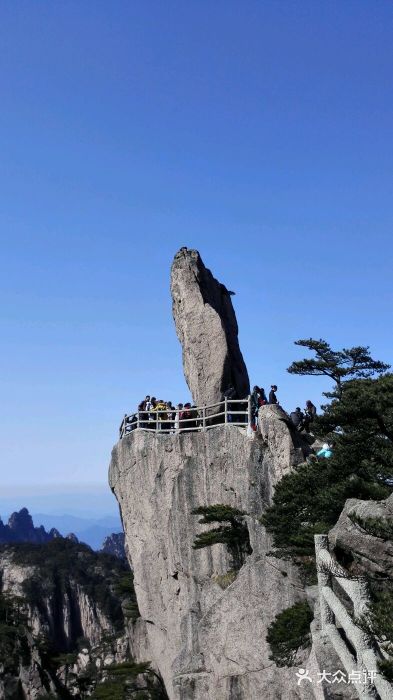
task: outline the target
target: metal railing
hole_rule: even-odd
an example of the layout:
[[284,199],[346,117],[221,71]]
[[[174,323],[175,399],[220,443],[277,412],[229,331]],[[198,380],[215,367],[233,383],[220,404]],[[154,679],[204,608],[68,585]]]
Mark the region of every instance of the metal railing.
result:
[[200,407],[183,408],[181,412],[177,409],[171,409],[139,411],[134,414],[124,416],[120,429],[120,439],[136,430],[152,431],[165,434],[190,432],[207,430],[224,424],[241,427],[245,427],[252,421],[251,408],[251,396],[244,399],[225,398],[222,402]]
[[[355,687],[360,698],[367,700],[375,700],[377,692],[381,700],[393,700],[393,689],[391,685],[378,671],[378,661],[384,658],[382,651],[379,656],[371,646],[366,633],[356,623],[356,619],[363,615],[367,612],[369,601],[366,582],[361,579],[348,578],[348,574],[330,554],[327,535],[315,535],[315,545],[322,632],[328,636],[348,675],[356,673],[361,679]],[[350,600],[353,606],[354,621],[344,605],[333,590],[332,586],[334,578]]]

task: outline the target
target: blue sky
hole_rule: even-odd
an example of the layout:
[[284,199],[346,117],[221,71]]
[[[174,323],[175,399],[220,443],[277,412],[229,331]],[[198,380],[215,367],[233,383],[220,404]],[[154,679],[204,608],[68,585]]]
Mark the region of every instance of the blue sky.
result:
[[324,337],[337,347],[368,343],[377,359],[392,361],[392,250],[393,76],[392,5],[387,1],[226,1],[106,2],[3,0],[0,9],[0,182],[1,404],[2,484],[9,489],[39,489],[106,482],[108,461],[121,416],[148,392],[176,402],[188,397],[181,367],[181,355],[171,316],[169,269],[175,251],[182,245],[197,248],[215,275],[232,289],[240,328],[240,341],[252,382],[266,387],[277,382],[282,405],[290,410],[310,397],[319,405],[325,381],[293,377],[284,372],[293,359],[302,356],[292,342],[301,337]]

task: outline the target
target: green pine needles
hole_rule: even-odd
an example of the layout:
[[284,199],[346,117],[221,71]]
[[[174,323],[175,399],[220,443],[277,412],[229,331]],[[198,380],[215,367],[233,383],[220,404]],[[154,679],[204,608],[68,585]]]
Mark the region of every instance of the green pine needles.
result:
[[[336,383],[336,391],[341,392],[342,385],[345,380],[367,378],[386,372],[391,365],[373,359],[370,354],[368,346],[358,346],[347,349],[333,350],[325,340],[321,339],[317,340],[310,338],[295,341],[295,345],[306,348],[313,352],[315,357],[293,362],[287,371],[292,374],[318,376],[327,376]],[[330,393],[324,394],[329,397]]]
[[279,613],[269,627],[266,639],[270,647],[271,652],[270,659],[279,667],[294,665],[297,653],[300,649],[305,648],[310,645],[310,625],[313,619],[313,614],[307,602],[299,602]]
[[120,664],[114,664],[108,668],[108,677],[106,681],[96,686],[95,690],[92,696],[92,700],[169,700],[161,676],[150,668],[150,662],[138,663],[131,661]]
[[225,544],[232,559],[232,567],[234,571],[238,571],[243,565],[247,556],[252,553],[247,525],[244,521],[245,512],[237,509],[225,504],[215,504],[210,506],[201,506],[192,511],[194,514],[203,516],[199,521],[200,524],[206,524],[221,523],[218,527],[214,528],[202,533],[197,536],[193,545],[193,549],[198,549],[212,546],[218,543]]
[[[273,536],[276,555],[294,558],[314,555],[314,534],[326,532],[336,523],[347,499],[378,500],[387,498],[392,491],[393,477],[393,374],[383,374],[389,365],[372,359],[366,347],[355,347],[347,350],[333,351],[325,340],[300,340],[296,344],[314,351],[315,358],[294,362],[289,369],[291,373],[305,375],[327,375],[337,384],[334,391],[326,395],[331,399],[312,423],[312,433],[333,445],[333,454],[331,458],[311,461],[283,478],[276,486],[272,504],[262,516],[261,521]],[[380,536],[389,535],[390,529],[379,524]]]

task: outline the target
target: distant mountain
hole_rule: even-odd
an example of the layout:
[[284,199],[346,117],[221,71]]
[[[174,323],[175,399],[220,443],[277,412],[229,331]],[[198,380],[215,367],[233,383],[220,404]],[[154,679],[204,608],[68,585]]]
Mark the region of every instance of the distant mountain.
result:
[[0,544],[18,543],[25,542],[27,543],[42,544],[46,543],[61,536],[58,530],[52,527],[48,533],[43,526],[35,527],[32,518],[27,508],[23,508],[18,512],[12,513],[6,526],[0,518]]
[[72,532],[77,536],[78,540],[87,544],[95,550],[100,550],[103,542],[105,538],[113,533],[122,532],[122,526],[120,518],[112,515],[96,518],[84,518],[67,514],[56,515],[41,513],[35,513],[33,517],[35,522],[42,524],[46,528],[55,526],[61,533]]
[[126,560],[125,543],[125,536],[123,532],[119,533],[113,533],[105,538],[102,547],[101,551],[105,553],[110,554],[119,558],[120,559]]
[[[95,550],[100,550],[103,542],[110,535],[123,532],[120,518],[113,516],[104,516],[96,519],[84,518],[67,514],[59,515],[53,515],[38,513],[31,516],[26,506],[19,511],[12,513],[6,525],[0,518],[0,544],[23,542],[29,542],[37,544],[43,544],[59,537],[64,537],[85,543]],[[38,526],[33,525],[38,522]]]

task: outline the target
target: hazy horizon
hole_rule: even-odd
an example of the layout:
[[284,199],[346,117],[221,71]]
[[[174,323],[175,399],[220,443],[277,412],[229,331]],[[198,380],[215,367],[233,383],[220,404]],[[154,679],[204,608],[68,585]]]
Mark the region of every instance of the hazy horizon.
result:
[[4,522],[12,512],[18,511],[23,507],[27,507],[30,513],[44,513],[48,515],[71,515],[80,517],[97,519],[104,516],[119,517],[119,511],[118,504],[108,485],[96,483],[94,484],[82,483],[73,485],[67,484],[61,489],[61,485],[33,484],[23,486],[16,484],[2,488],[0,495],[0,516]]

